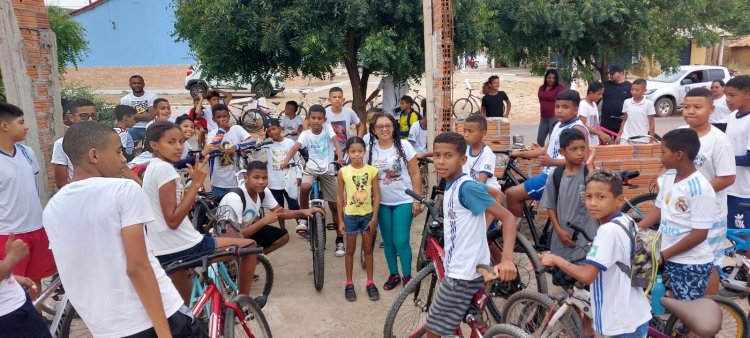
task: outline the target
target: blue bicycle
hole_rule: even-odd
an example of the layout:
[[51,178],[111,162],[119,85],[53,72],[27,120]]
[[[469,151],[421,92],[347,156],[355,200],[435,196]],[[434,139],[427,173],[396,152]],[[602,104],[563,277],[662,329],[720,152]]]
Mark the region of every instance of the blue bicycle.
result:
[[[748,281],[748,271],[750,271],[750,260],[744,255],[750,248],[750,229],[727,229],[727,239],[733,244],[725,250],[725,255],[735,260],[733,265],[724,266],[718,271],[722,286],[727,290],[735,292],[744,297],[747,295]],[[745,203],[741,203],[740,208],[746,210],[750,210],[750,204]]]

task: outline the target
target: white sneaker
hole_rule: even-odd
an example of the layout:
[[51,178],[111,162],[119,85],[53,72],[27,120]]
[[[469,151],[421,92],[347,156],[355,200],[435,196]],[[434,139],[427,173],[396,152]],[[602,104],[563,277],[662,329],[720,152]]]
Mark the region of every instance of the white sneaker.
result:
[[344,243],[342,242],[338,243],[336,243],[336,247],[335,256],[339,257],[343,257],[345,254],[345,250]]
[[296,232],[299,233],[305,232],[308,231],[307,221],[305,220],[301,220],[298,223],[297,227],[296,225]]

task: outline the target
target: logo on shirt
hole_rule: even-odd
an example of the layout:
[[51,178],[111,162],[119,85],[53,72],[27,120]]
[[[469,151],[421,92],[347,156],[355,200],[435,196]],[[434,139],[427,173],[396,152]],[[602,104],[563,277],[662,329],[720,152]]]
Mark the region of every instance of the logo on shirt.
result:
[[592,245],[592,246],[587,256],[588,257],[595,258],[597,254],[598,246],[599,245]]
[[287,150],[273,150],[271,153],[272,160],[271,158],[272,165],[272,169],[278,171],[282,170],[281,165],[287,154]]
[[705,163],[707,159],[705,155],[703,154],[698,154],[694,161],[694,165],[698,168],[702,167]]
[[579,185],[578,193],[579,195],[580,202],[584,204],[585,206],[585,185]]
[[735,227],[738,228],[743,229],[745,228],[744,221],[744,214],[739,213],[741,214],[735,214],[734,219],[735,217]]
[[[401,161],[397,158],[391,160],[393,161],[391,167],[382,170],[383,174],[381,179],[384,185],[389,185],[394,182],[402,180],[401,173]],[[375,167],[382,168],[387,166],[387,160],[377,160],[373,162]]]
[[345,121],[333,121],[332,120],[331,125],[336,135],[338,140],[342,143],[345,143],[347,139],[346,126]]
[[349,205],[353,205],[356,207],[360,207],[364,206],[369,205],[369,195],[367,192],[367,186],[369,179],[369,173],[365,173],[361,175],[352,175],[352,180],[355,186],[355,191],[351,197]]
[[484,165],[483,168],[485,170],[490,171],[491,169],[491,165],[488,163]]
[[688,212],[689,208],[689,207],[685,198],[681,196],[681,197],[678,198],[675,204],[675,209],[683,213]]

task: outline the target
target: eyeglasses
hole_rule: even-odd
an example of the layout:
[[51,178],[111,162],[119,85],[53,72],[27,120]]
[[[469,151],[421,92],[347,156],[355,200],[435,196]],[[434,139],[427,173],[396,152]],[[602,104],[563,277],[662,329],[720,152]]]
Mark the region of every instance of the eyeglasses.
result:
[[375,126],[375,130],[380,130],[378,131],[385,130],[392,130],[393,128],[393,126],[389,124],[390,125],[377,125]]
[[98,114],[96,113],[88,114],[90,113],[79,113],[81,114],[76,114],[81,120],[86,121],[90,119],[93,120],[98,120]]

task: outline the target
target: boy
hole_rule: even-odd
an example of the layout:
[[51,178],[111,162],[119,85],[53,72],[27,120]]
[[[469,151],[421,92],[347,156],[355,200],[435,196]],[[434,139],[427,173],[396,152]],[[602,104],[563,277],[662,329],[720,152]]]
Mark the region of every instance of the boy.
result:
[[[267,165],[268,173],[268,187],[274,198],[282,208],[285,206],[285,200],[288,205],[290,210],[299,210],[299,205],[297,199],[290,198],[286,190],[286,176],[294,174],[297,188],[301,183],[301,170],[296,167],[288,169],[284,169],[280,166],[282,162],[286,157],[296,142],[282,135],[282,128],[277,119],[272,119],[268,121],[267,134],[274,142],[267,147],[267,157],[268,161]],[[294,161],[299,162],[299,156],[294,153]],[[286,229],[285,221],[281,221],[280,225]]]
[[[74,172],[73,165],[63,149],[64,136],[54,142],[51,160],[54,168],[55,182],[58,190],[72,180]],[[97,113],[97,109],[93,102],[85,99],[76,99],[70,103],[69,111],[67,115],[67,118],[71,125],[84,121],[96,121],[98,117]]]
[[304,119],[300,116],[297,115],[299,107],[296,101],[287,101],[285,105],[284,111],[284,115],[281,120],[280,125],[283,131],[282,136],[289,135],[288,138],[295,142],[298,140],[299,134],[303,131],[303,127]]
[[601,100],[604,92],[604,86],[601,82],[595,81],[589,84],[586,97],[581,103],[579,107],[579,119],[587,126],[589,133],[589,146],[595,146],[600,144],[608,144],[612,140],[610,136],[599,128],[599,112],[596,104]]
[[155,121],[164,121],[175,122],[171,117],[171,106],[167,99],[161,98],[157,98],[153,104],[153,111],[154,119],[148,123],[146,128],[150,127]]
[[[199,95],[200,100],[194,103],[193,111],[196,119],[199,118],[204,118],[206,122],[206,129],[209,133],[219,128],[219,127],[213,118],[213,107],[220,104],[228,105],[232,98],[231,94],[218,89],[212,89],[207,92],[205,98],[209,104],[208,108],[203,108],[203,102],[202,95]],[[198,112],[201,112],[200,117]],[[222,95],[224,96],[222,100]]]
[[486,184],[495,189],[500,190],[501,188],[497,181],[497,179],[493,177],[496,163],[496,157],[491,148],[483,142],[483,138],[486,134],[487,130],[487,121],[484,116],[476,114],[472,114],[465,120],[464,127],[464,137],[468,146],[466,152],[467,160],[463,167],[463,172],[468,175],[474,180],[480,183]]
[[203,93],[200,93],[199,95],[193,98],[193,107],[189,110],[188,115],[194,120],[195,124],[195,128],[200,131],[202,129],[203,131],[207,130],[207,121],[204,115],[202,105],[203,97]]
[[46,233],[42,225],[42,205],[38,194],[36,176],[40,170],[34,153],[30,147],[21,144],[25,139],[29,128],[25,123],[24,115],[20,108],[6,103],[0,103],[0,169],[0,223],[0,257],[6,256],[4,244],[14,237],[24,242],[29,248],[30,254],[13,265],[13,274],[28,277],[36,283],[37,288],[41,291],[41,279],[52,275],[55,271],[54,263]]
[[503,249],[501,262],[492,269],[503,281],[512,280],[517,273],[513,260],[516,233],[513,216],[488,193],[488,187],[474,181],[461,171],[466,159],[466,141],[461,135],[453,132],[445,132],[435,138],[433,146],[434,162],[438,175],[447,180],[443,207],[446,217],[445,221],[446,232],[452,236],[445,236],[446,257],[444,261],[445,277],[441,283],[433,304],[430,308],[427,318],[427,337],[454,336],[456,331],[469,307],[474,294],[483,288],[483,278],[476,269],[478,264],[490,264],[490,253],[486,238],[487,228],[485,213],[489,213],[495,218],[510,226],[503,226]]
[[348,138],[355,135],[351,134],[349,130],[350,125],[356,125],[356,135],[362,137],[365,133],[365,125],[359,118],[355,112],[351,109],[343,106],[344,98],[342,89],[338,87],[334,87],[329,90],[329,98],[328,100],[331,106],[325,109],[326,115],[326,124],[329,124],[333,129],[342,150]]
[[726,134],[730,141],[735,158],[736,170],[736,180],[727,190],[727,200],[728,208],[727,223],[729,227],[742,229],[746,228],[745,220],[750,220],[750,211],[739,208],[739,203],[750,203],[750,116],[750,76],[742,75],[730,80],[726,85],[725,93],[727,98],[727,104],[730,110],[737,110],[737,112],[728,116]]
[[571,90],[564,90],[557,94],[555,105],[555,117],[558,122],[554,127],[550,135],[550,143],[544,147],[540,147],[530,150],[514,151],[510,157],[531,158],[536,158],[536,164],[543,166],[542,171],[539,175],[531,178],[522,185],[512,186],[506,193],[508,210],[512,212],[516,217],[522,217],[523,213],[522,205],[527,199],[540,200],[544,191],[548,176],[552,169],[556,166],[561,166],[566,164],[565,160],[561,158],[559,153],[560,143],[559,136],[563,130],[574,128],[582,132],[588,141],[588,131],[586,126],[577,118],[580,96],[578,92]]
[[252,136],[244,129],[238,125],[231,126],[228,107],[224,104],[218,104],[212,107],[213,120],[216,124],[217,128],[208,132],[207,138],[207,142],[216,144],[220,144],[220,149],[224,150],[223,156],[212,159],[212,171],[211,175],[212,191],[215,198],[219,200],[233,188],[237,187],[237,181],[234,160],[234,155],[237,150],[236,144],[251,140]]
[[144,224],[154,220],[149,208],[132,201],[147,201],[146,195],[136,183],[120,178],[124,167],[120,139],[112,129],[94,122],[83,122],[71,126],[62,145],[75,167],[74,179],[50,199],[43,213],[43,223],[49,235],[50,243],[65,291],[93,336],[114,336],[121,337],[139,334],[150,336],[185,336],[192,335],[191,327],[194,323],[179,294],[149,249],[146,241]]
[[142,76],[138,75],[132,75],[129,79],[129,85],[132,91],[120,99],[120,104],[130,106],[136,109],[135,121],[136,121],[135,125],[131,128],[128,131],[136,142],[141,141],[145,138],[145,134],[147,123],[154,119],[150,111],[153,105],[153,101],[157,99],[157,95],[151,92],[144,91],[145,82]]
[[365,143],[369,148],[371,135],[370,130],[370,126],[373,122],[376,114],[381,114],[383,113],[382,109],[373,107],[369,108],[366,112],[366,123],[365,128],[366,132],[364,136],[362,137],[365,142]]
[[[319,182],[321,198],[327,201],[333,216],[337,214],[336,198],[337,194],[337,181],[328,163],[335,161],[333,156],[337,156],[339,164],[343,164],[342,147],[338,141],[338,137],[326,120],[326,109],[320,105],[312,105],[308,112],[308,118],[310,129],[303,131],[281,164],[281,168],[289,168],[289,162],[301,147],[308,149],[310,159],[306,165],[313,172],[320,172],[324,173],[315,176]],[[300,196],[300,204],[303,209],[309,209],[309,195],[312,188],[313,176],[303,172]],[[345,253],[343,239],[343,234],[337,232],[335,256],[342,257]],[[300,220],[297,229],[297,233],[303,233],[307,231],[307,220]],[[339,229],[337,217],[333,217],[335,228]]]
[[400,107],[395,111],[399,125],[400,129],[398,134],[404,139],[408,139],[411,126],[417,123],[421,118],[420,114],[413,110],[412,106],[413,104],[413,100],[409,95],[404,95],[400,100]]
[[540,262],[544,265],[558,268],[580,282],[592,286],[591,302],[595,331],[604,336],[646,337],[648,330],[648,322],[651,318],[650,306],[642,288],[632,287],[630,277],[618,268],[618,261],[629,265],[632,243],[626,231],[632,231],[631,227],[632,219],[619,211],[624,202],[622,180],[619,175],[604,169],[597,169],[586,179],[585,198],[586,209],[600,224],[584,265],[576,265],[557,255],[548,252],[540,254]]
[[135,123],[134,115],[136,114],[135,108],[124,105],[117,105],[115,108],[115,115],[116,121],[114,129],[117,133],[121,140],[126,159],[130,160],[135,156],[134,143],[132,136],[127,131],[127,129],[132,127]]
[[424,113],[418,123],[412,124],[409,130],[408,139],[412,144],[417,154],[424,154],[428,152],[427,147],[427,123],[426,112],[427,111],[423,110],[423,114]]
[[[38,286],[27,277],[13,276],[12,269],[29,254],[29,249],[26,243],[19,239],[14,239],[11,234],[3,246],[6,252],[0,262],[0,309],[0,326],[5,332],[12,333],[19,337],[31,337],[52,338],[42,316],[34,308],[30,296],[35,296],[40,290]],[[29,295],[24,289],[29,289]]]
[[700,141],[697,133],[691,129],[681,128],[670,131],[664,135],[661,143],[662,153],[662,164],[667,170],[658,180],[660,189],[653,209],[637,225],[643,229],[659,222],[659,230],[662,234],[659,263],[664,265],[676,300],[692,300],[703,297],[706,290],[714,256],[711,247],[706,239],[709,230],[715,221],[715,203],[716,195],[710,183],[696,168],[694,162],[700,150]]
[[700,148],[694,163],[698,171],[708,180],[716,194],[714,222],[708,234],[708,241],[712,249],[714,256],[713,264],[714,268],[711,273],[706,295],[716,295],[719,290],[719,281],[717,268],[721,266],[725,251],[723,247],[727,232],[727,204],[726,189],[734,183],[736,171],[734,156],[729,139],[720,129],[711,125],[709,120],[714,108],[711,90],[704,88],[694,88],[687,93],[683,104],[682,115],[688,125],[682,128],[688,127],[698,134],[700,141]]
[[620,144],[630,144],[630,137],[639,136],[650,136],[649,143],[653,142],[654,132],[654,118],[655,112],[654,103],[644,97],[647,84],[645,80],[639,78],[632,83],[631,90],[632,98],[625,100],[623,104],[623,118],[622,127],[618,134],[618,139]]

